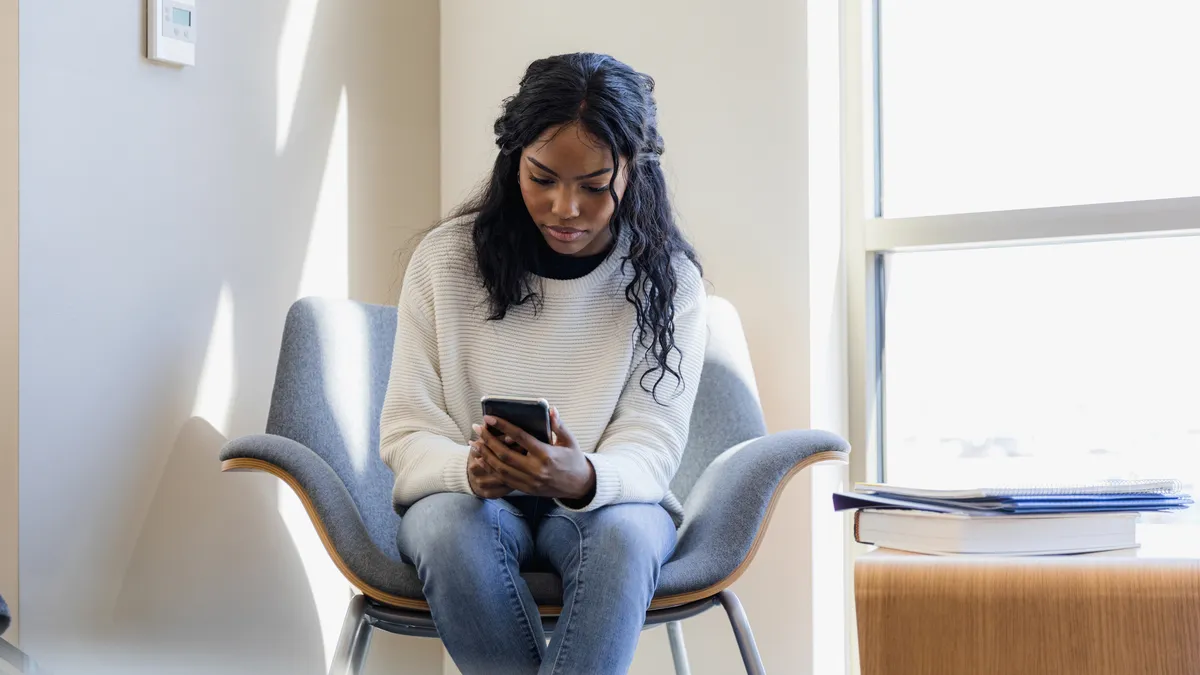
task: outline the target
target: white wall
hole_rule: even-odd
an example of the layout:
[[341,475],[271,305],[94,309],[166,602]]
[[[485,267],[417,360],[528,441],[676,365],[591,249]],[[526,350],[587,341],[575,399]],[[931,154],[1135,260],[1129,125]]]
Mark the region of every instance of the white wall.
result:
[[[10,609],[17,613],[18,591],[18,443],[17,353],[18,213],[17,169],[18,137],[17,117],[18,43],[17,0],[0,0],[0,593],[10,605]],[[18,639],[19,627],[15,623],[5,637],[14,641]]]
[[[735,303],[745,324],[770,429],[807,428],[818,416],[822,424],[839,422],[827,409],[844,407],[844,392],[834,392],[835,406],[814,399],[813,360],[821,364],[841,322],[826,295],[836,294],[840,247],[835,210],[832,238],[816,233],[809,221],[806,2],[675,0],[649,3],[615,0],[600,5],[512,0],[502,3],[442,0],[441,88],[442,208],[454,206],[486,173],[495,155],[491,126],[503,98],[512,94],[527,63],[556,52],[605,51],[656,77],[667,171],[683,226],[698,247],[715,292]],[[841,589],[831,594],[834,608],[814,603],[814,585],[842,582],[814,578],[813,569],[836,569],[841,556],[840,519],[827,514],[827,493],[841,476],[797,480],[786,492],[753,566],[735,587],[745,603],[769,671],[792,673],[835,672],[844,655],[842,644],[814,644],[814,623],[832,618],[840,635]],[[695,674],[737,672],[741,664],[724,616],[712,611],[685,624]],[[638,673],[669,672],[670,662],[663,630],[646,632],[633,669]],[[829,535],[828,551],[812,548],[814,533]]]
[[[350,589],[338,579],[294,500],[269,476],[220,475],[216,453],[226,437],[263,430],[285,310],[298,295],[313,293],[389,302],[397,295],[400,268],[394,253],[438,216],[438,6],[434,0],[365,3],[352,0],[266,0],[201,3],[198,67],[178,70],[144,60],[144,1],[24,0],[20,3],[20,369],[20,555],[22,644],[53,673],[322,673]],[[10,217],[12,0],[4,0],[0,22],[0,212],[0,327],[10,322]],[[371,661],[373,673],[440,673],[437,642],[379,635]],[[7,342],[0,343],[0,417],[10,411]],[[8,476],[12,453],[3,453],[0,476]],[[0,561],[0,584],[9,585],[9,569]]]

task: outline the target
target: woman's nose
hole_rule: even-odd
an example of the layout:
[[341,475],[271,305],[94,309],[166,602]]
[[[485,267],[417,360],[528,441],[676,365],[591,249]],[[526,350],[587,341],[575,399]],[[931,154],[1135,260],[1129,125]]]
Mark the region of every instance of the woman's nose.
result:
[[559,188],[555,194],[551,212],[560,220],[571,220],[579,215],[578,203],[572,190],[564,186]]

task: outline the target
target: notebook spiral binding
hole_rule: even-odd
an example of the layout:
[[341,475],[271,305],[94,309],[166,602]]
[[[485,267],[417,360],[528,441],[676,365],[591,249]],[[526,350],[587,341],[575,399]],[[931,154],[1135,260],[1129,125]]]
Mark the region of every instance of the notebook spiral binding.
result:
[[1117,493],[1134,495],[1139,494],[1170,495],[1178,494],[1183,490],[1180,480],[1170,479],[1111,479],[1091,483],[1031,485],[1008,488],[991,489],[987,491],[1008,497],[1030,497],[1085,494],[1106,494]]

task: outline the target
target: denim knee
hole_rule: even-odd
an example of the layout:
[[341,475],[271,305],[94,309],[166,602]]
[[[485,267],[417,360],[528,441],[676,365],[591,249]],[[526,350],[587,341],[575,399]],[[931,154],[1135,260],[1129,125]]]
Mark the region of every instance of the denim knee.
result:
[[[398,535],[398,542],[401,553],[419,567],[451,565],[458,568],[464,560],[474,558],[472,554],[482,547],[495,547],[499,517],[521,518],[512,508],[497,500],[483,500],[470,495],[455,493],[437,493],[415,502],[402,517]],[[507,511],[509,515],[503,516],[500,510]]]
[[[665,511],[659,519],[653,517],[661,507],[641,504],[617,504],[593,512],[577,513],[559,511],[553,514],[573,523],[583,541],[583,547],[593,559],[593,573],[610,574],[620,577],[648,575],[656,585],[660,568],[674,548],[673,524]],[[568,549],[565,553],[567,561],[576,557]]]

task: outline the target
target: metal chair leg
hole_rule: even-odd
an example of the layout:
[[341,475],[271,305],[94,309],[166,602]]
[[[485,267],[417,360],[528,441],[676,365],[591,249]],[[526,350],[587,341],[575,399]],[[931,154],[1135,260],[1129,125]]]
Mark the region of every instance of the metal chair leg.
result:
[[666,624],[673,661],[676,675],[691,675],[691,673],[686,651],[682,626],[681,621],[671,621]]
[[765,675],[765,670],[746,615],[740,601],[732,590],[727,589],[718,593],[718,598],[727,613],[748,675]]
[[[7,663],[12,668],[16,668],[13,672],[22,675],[33,675],[43,672],[31,658],[24,654],[21,650],[4,639],[0,637],[0,664]],[[0,667],[0,672],[7,673],[11,671],[6,667]]]
[[369,647],[373,629],[365,613],[366,599],[364,595],[358,594],[353,597],[349,603],[330,669],[329,675],[361,675]]

